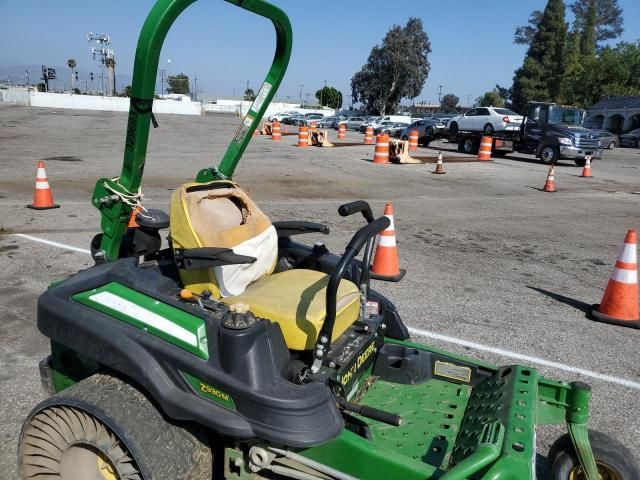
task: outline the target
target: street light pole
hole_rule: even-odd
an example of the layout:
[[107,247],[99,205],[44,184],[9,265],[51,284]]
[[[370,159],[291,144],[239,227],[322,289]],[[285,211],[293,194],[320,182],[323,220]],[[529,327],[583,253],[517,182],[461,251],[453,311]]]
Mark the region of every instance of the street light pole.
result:
[[303,107],[304,109],[304,104],[302,96],[302,93],[304,85],[302,84],[300,84],[300,91],[299,96],[302,109]]

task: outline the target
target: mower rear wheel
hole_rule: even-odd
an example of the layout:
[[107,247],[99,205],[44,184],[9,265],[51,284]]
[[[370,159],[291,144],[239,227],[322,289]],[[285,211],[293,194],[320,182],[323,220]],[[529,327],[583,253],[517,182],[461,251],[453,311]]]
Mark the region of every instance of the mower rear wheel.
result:
[[22,479],[57,478],[61,480],[123,480],[212,478],[212,455],[204,431],[167,421],[141,391],[126,381],[110,375],[96,374],[44,401],[33,410],[23,426],[19,442],[19,460]]
[[[634,455],[621,443],[607,435],[596,431],[589,431],[589,439],[600,475],[602,480],[629,480],[640,479],[640,469],[634,460]],[[549,480],[584,480],[586,477],[579,462],[569,434],[564,434],[555,441],[551,448],[547,459],[549,476]]]

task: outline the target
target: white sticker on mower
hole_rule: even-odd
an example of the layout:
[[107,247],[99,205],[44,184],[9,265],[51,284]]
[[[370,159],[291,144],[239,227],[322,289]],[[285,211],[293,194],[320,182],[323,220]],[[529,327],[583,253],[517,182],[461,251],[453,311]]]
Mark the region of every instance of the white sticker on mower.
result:
[[259,91],[250,109],[257,113],[260,109],[265,101],[272,87],[271,83],[264,82]]
[[144,324],[163,332],[192,346],[197,347],[198,343],[197,336],[193,333],[183,328],[169,320],[126,299],[108,292],[101,292],[88,297],[91,301],[112,309],[130,317]]
[[254,119],[254,117],[247,115],[238,129],[234,138],[234,142],[241,142],[247,134],[252,123]]

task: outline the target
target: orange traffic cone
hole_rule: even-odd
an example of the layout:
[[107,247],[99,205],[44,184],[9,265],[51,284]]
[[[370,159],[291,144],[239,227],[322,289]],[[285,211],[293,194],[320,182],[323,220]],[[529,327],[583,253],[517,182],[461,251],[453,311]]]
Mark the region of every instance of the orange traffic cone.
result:
[[478,154],[476,160],[481,161],[487,161],[491,160],[491,154],[493,143],[493,138],[489,136],[482,136]]
[[419,134],[418,130],[412,130],[409,132],[408,141],[408,150],[411,151],[416,151],[418,146]]
[[387,164],[391,162],[389,162],[389,139],[388,135],[384,134],[378,134],[376,137],[376,142],[375,146],[374,153],[373,163]]
[[445,170],[444,172],[443,158],[442,154],[443,153],[439,152],[435,171],[432,173],[437,174],[446,174]]
[[374,144],[374,131],[373,127],[369,126],[365,128],[364,144],[366,145],[370,145]]
[[58,208],[61,206],[54,204],[54,202],[51,190],[45,170],[44,163],[41,159],[38,163],[33,204],[26,207],[38,210]]
[[340,123],[338,126],[338,139],[344,139],[346,136],[346,126],[344,123]]
[[583,178],[593,178],[591,172],[591,156],[589,155],[585,157],[585,161],[586,159],[581,176]]
[[629,229],[625,237],[624,242],[619,250],[615,265],[603,297],[601,303],[593,306],[591,313],[594,319],[603,322],[636,328],[640,328],[640,320],[637,271],[637,238],[635,230]]
[[272,125],[271,140],[277,141],[282,140],[280,123],[276,121],[274,121]]
[[378,238],[377,247],[370,273],[370,278],[396,282],[402,279],[407,271],[399,268],[398,254],[394,227],[393,208],[392,203],[389,202],[385,204],[384,214],[390,221],[389,227],[379,234]]
[[546,181],[543,190],[545,192],[556,192],[555,183],[555,166],[552,164],[550,167]]

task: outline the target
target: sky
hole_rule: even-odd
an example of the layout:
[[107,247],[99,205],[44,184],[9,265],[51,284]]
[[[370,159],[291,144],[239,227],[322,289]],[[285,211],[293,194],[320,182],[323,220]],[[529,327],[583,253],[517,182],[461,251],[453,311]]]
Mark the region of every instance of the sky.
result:
[[[510,86],[514,72],[521,64],[527,48],[513,44],[513,33],[516,26],[525,25],[532,10],[545,8],[546,0],[444,0],[367,0],[311,2],[296,0],[271,0],[290,17],[294,36],[293,51],[288,70],[277,95],[280,99],[299,101],[301,89],[304,99],[314,99],[315,92],[325,84],[338,88],[347,97],[350,93],[350,79],[365,63],[372,47],[380,42],[393,25],[405,25],[410,17],[420,17],[431,42],[432,52],[429,56],[431,71],[421,94],[415,101],[436,102],[442,84],[442,94],[453,93],[460,97],[460,104],[472,103],[476,98],[496,85]],[[57,1],[31,0],[0,0],[0,67],[43,64],[65,66],[68,58],[76,59],[79,72],[99,71],[86,38],[88,32],[110,34],[117,63],[116,74],[131,75],[138,33],[154,0],[71,0]],[[207,0],[194,3],[176,21],[165,42],[159,66],[171,74],[182,72],[198,79],[198,87],[208,96],[223,98],[241,94],[248,84],[257,91],[271,65],[275,43],[274,29],[268,20],[222,1]],[[618,0],[624,11],[625,32],[619,40],[634,41],[640,38],[640,0]],[[40,72],[31,72],[33,78]]]

